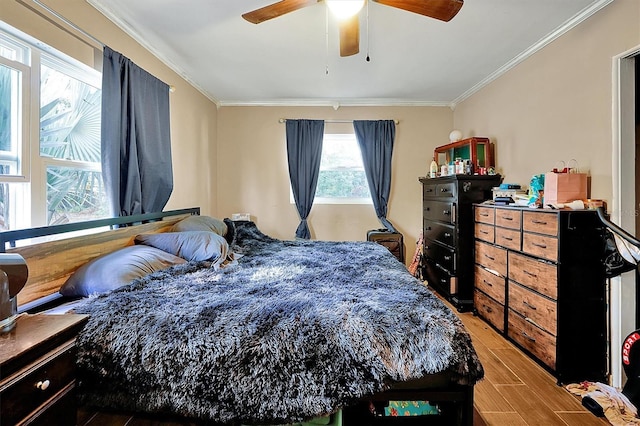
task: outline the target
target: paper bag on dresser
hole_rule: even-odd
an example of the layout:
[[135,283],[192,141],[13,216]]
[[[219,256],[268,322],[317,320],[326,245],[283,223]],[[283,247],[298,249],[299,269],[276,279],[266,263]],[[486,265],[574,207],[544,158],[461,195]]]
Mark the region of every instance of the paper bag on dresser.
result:
[[587,173],[572,173],[566,172],[562,173],[552,172],[545,173],[544,190],[544,204],[564,203],[576,200],[583,200],[588,198]]

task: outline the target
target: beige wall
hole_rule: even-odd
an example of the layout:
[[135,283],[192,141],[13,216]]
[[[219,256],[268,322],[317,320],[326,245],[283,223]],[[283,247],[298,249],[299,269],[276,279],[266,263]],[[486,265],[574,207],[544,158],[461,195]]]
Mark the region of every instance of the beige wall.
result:
[[[613,136],[615,102],[618,90],[614,83],[614,57],[640,48],[640,2],[636,0],[616,0],[596,14],[547,46],[457,106],[454,113],[454,125],[465,132],[486,134],[496,143],[497,163],[508,182],[528,184],[532,175],[545,172],[552,168],[557,160],[576,159],[583,170],[591,174],[591,197],[606,199],[613,218],[631,231],[633,224],[624,218],[638,213],[638,200],[620,203],[619,175],[634,178],[633,161],[620,161],[617,136]],[[633,273],[612,280],[609,293],[612,385],[621,387],[623,379],[619,349],[625,336],[635,328],[636,297]],[[634,197],[633,191],[626,191],[621,197]],[[631,146],[634,140],[620,142]]]
[[[279,118],[338,119],[398,119],[392,166],[392,185],[387,218],[405,235],[408,258],[414,254],[416,241],[422,226],[422,210],[421,187],[417,177],[426,175],[435,147],[447,143],[451,127],[453,113],[449,107],[341,107],[336,111],[330,107],[223,107],[219,109],[218,150],[218,214],[228,216],[235,212],[250,212],[261,230],[274,237],[292,239],[299,222],[297,210],[290,202],[290,194],[284,124],[279,123]],[[324,240],[365,240],[367,230],[381,227],[372,205],[314,205],[308,218],[313,238]],[[325,132],[354,133],[352,124],[326,123]]]
[[617,0],[544,48],[457,106],[454,113],[454,125],[466,134],[481,134],[490,137],[496,145],[497,164],[508,182],[528,185],[532,175],[549,171],[558,160],[577,159],[580,168],[591,174],[591,197],[612,200],[612,58],[640,44],[640,3],[636,0]]
[[[217,110],[214,103],[200,93],[148,51],[138,44],[91,6],[83,0],[45,0],[44,3],[71,22],[105,44],[128,57],[137,64],[176,89],[170,96],[172,148],[174,181],[174,190],[166,209],[200,206],[204,214],[215,214],[218,208],[215,195],[215,181],[210,178],[216,174],[216,152]],[[86,39],[81,41],[82,36],[51,16],[36,4],[28,0],[1,0],[0,19],[12,26],[91,66],[100,69],[101,47]]]

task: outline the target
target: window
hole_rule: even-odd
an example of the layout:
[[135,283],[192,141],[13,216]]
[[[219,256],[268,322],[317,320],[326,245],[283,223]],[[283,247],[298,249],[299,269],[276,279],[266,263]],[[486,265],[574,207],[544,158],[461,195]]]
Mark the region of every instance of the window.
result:
[[354,134],[324,134],[319,176],[314,203],[323,204],[372,204],[372,201],[367,180],[365,173],[360,149]]
[[108,206],[101,174],[100,126],[101,122],[101,73],[0,22],[0,230],[23,228],[89,220],[108,216]]

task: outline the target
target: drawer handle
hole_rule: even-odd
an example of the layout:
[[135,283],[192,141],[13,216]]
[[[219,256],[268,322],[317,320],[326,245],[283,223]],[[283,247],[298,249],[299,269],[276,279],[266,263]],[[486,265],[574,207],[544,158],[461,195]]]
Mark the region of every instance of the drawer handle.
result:
[[488,255],[489,254],[484,254],[485,257],[493,261],[495,260],[495,258]]
[[447,255],[446,256],[445,254],[444,259],[448,261],[451,260],[452,257]]
[[486,305],[484,305],[485,307],[486,312],[491,313],[493,312],[493,309],[490,307]]
[[537,275],[526,270],[523,270],[523,274],[524,273],[532,277],[537,277]]
[[42,391],[45,391],[50,385],[50,381],[47,379],[48,380],[40,381],[36,384],[36,388]]
[[532,219],[532,223],[537,224],[545,225],[549,223],[545,222],[547,221],[533,220]]
[[533,310],[537,310],[537,307],[533,305],[532,305],[526,301],[521,302],[527,307]]
[[480,216],[485,217],[489,217],[489,214],[487,213],[479,213]]
[[481,234],[487,235],[490,233],[487,231],[480,231]]
[[547,245],[543,244],[536,243],[532,243],[533,246],[539,247],[545,249],[547,248]]
[[509,241],[513,241],[513,238],[509,237],[502,236],[504,237],[501,237],[505,240]]
[[425,228],[425,230],[430,231],[432,228],[429,226]]
[[433,192],[433,189],[429,188],[430,189],[426,189],[425,192]]
[[444,233],[444,237],[449,238],[452,236],[450,233]]
[[448,189],[446,188],[441,188],[441,192],[444,193],[448,192]]
[[426,211],[430,211],[430,207],[426,207],[425,209]]
[[489,286],[493,287],[493,285],[490,281],[489,283],[488,281],[483,279],[483,282]]
[[525,332],[523,330],[522,334],[523,336],[533,342],[536,342],[536,339],[534,337],[530,336]]
[[508,217],[502,216],[502,219],[510,221],[514,220],[513,219],[512,217]]
[[446,215],[450,215],[451,213],[451,211],[449,210],[443,210],[443,214]]

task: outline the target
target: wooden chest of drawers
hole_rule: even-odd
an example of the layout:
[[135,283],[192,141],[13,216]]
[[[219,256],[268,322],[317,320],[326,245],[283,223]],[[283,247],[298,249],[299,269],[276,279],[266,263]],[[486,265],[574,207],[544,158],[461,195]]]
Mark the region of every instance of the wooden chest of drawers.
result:
[[475,263],[476,267],[474,296],[476,311],[479,315],[555,374],[559,382],[566,383],[587,380],[607,382],[609,369],[607,355],[606,287],[603,260],[604,247],[603,236],[604,228],[595,211],[545,210],[487,205],[474,205]]
[[437,178],[420,178],[423,190],[423,214],[424,258],[422,276],[433,288],[450,301],[460,311],[473,309],[473,203],[481,202],[491,198],[491,189],[499,184],[501,179],[500,175],[490,176],[454,175]]
[[75,377],[75,368],[76,354],[75,337],[88,318],[84,315],[37,315],[19,316],[15,329],[9,333],[0,335],[0,424],[5,425],[20,424],[41,425],[61,424],[72,425],[76,423]]

